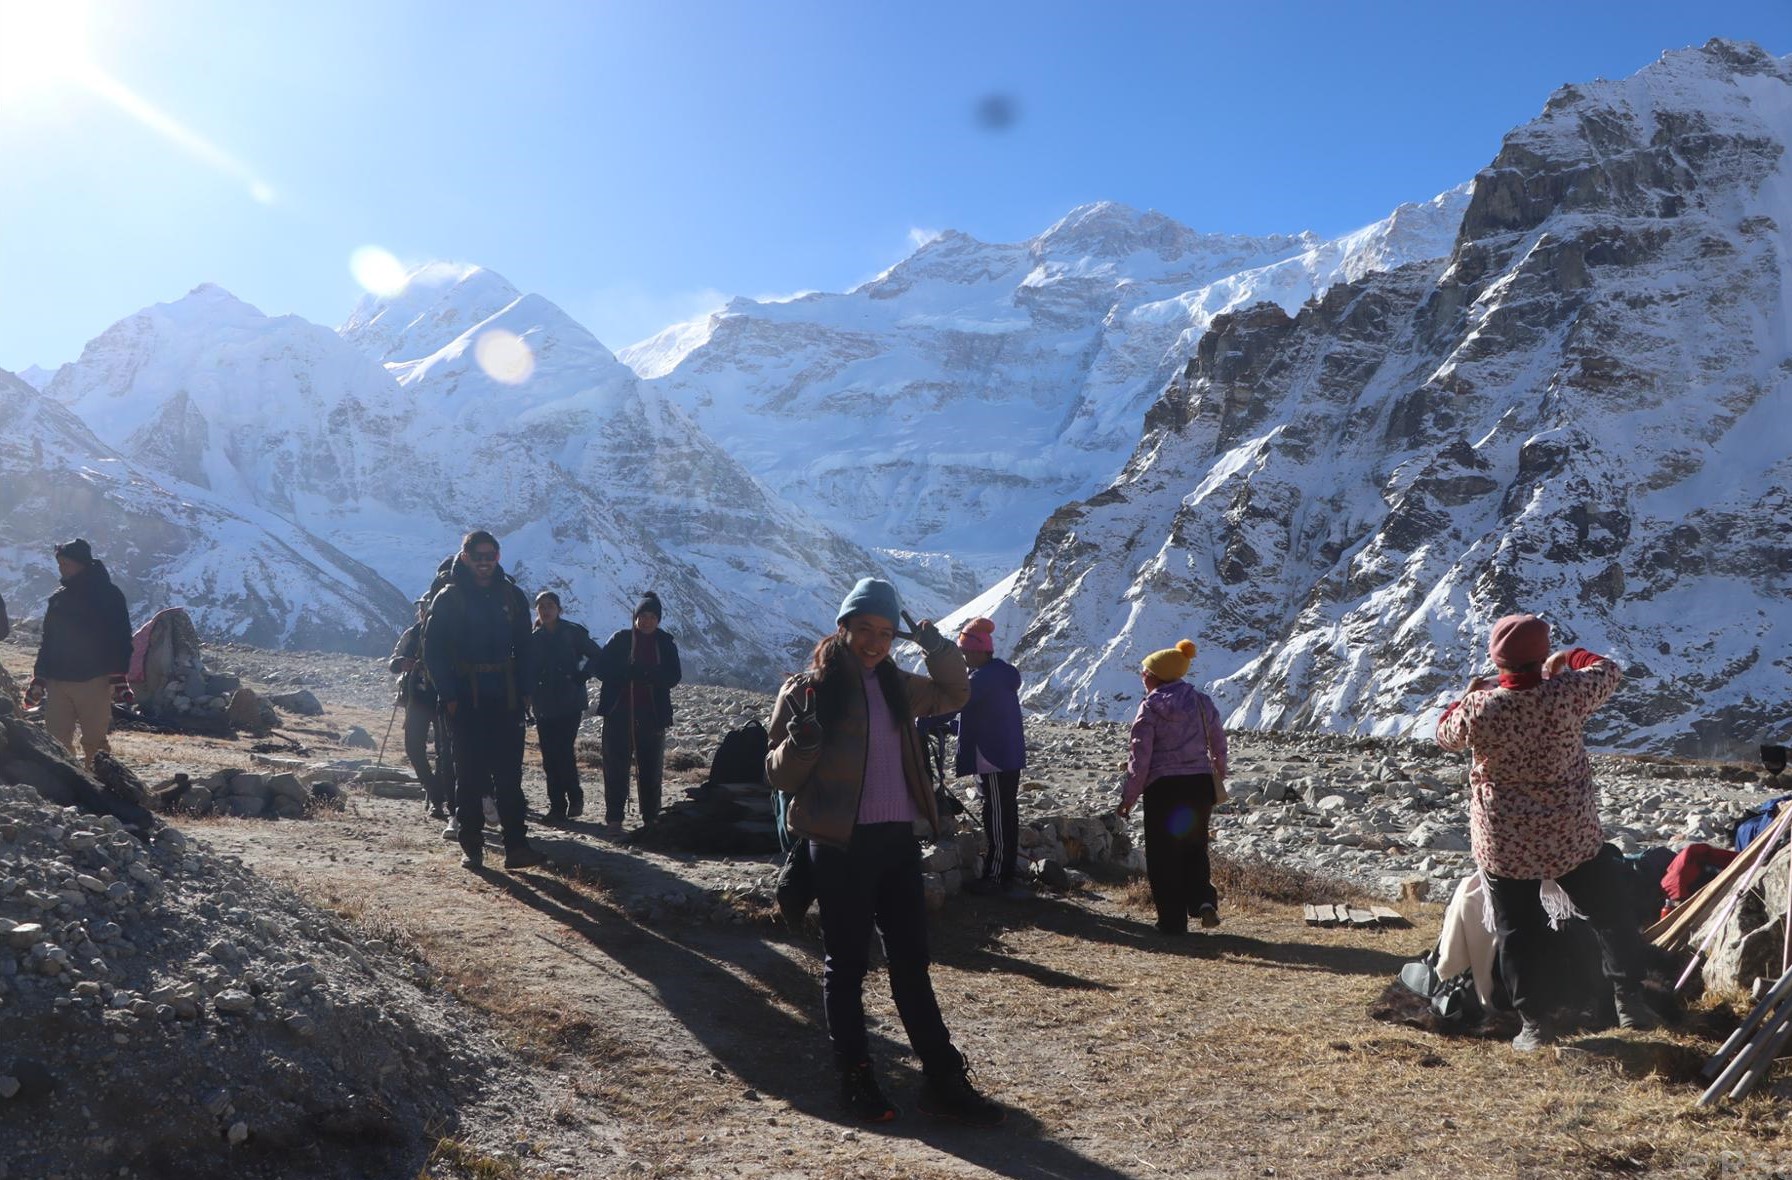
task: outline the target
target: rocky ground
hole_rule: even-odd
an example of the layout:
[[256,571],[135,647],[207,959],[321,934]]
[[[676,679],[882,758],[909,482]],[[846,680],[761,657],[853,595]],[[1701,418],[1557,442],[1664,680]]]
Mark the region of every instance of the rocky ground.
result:
[[[1173,948],[1150,933],[1143,892],[1120,872],[1137,831],[1110,816],[1125,739],[1120,727],[1035,723],[1024,806],[1032,852],[1071,863],[1071,889],[1019,903],[946,896],[934,927],[937,987],[958,1039],[1016,1118],[995,1136],[930,1126],[911,1114],[879,1132],[832,1119],[813,931],[784,931],[764,907],[772,856],[706,857],[605,839],[593,823],[533,831],[555,863],[541,872],[465,874],[418,802],[347,785],[345,805],[297,819],[181,818],[146,837],[0,790],[0,1176],[1012,1175],[1029,1176],[1444,1174],[1461,1164],[1515,1175],[1676,1174],[1757,1174],[1792,1161],[1777,1132],[1787,1082],[1716,1121],[1686,1119],[1688,1070],[1710,1046],[1695,1027],[1649,1039],[1593,1038],[1554,1062],[1518,1064],[1501,1045],[1447,1041],[1367,1021],[1363,1013],[1399,967],[1436,938],[1437,904],[1405,901],[1410,931],[1313,930],[1300,924],[1299,902],[1453,881],[1465,864],[1460,761],[1419,744],[1271,734],[1237,735],[1231,802],[1216,817],[1216,844],[1230,855],[1226,926]],[[391,698],[378,660],[212,648],[210,662],[267,694],[310,688],[324,712],[286,718],[262,756],[321,763],[372,757],[341,742],[354,727],[383,735]],[[1716,833],[1761,790],[1747,767],[1603,757],[1598,763],[1614,837],[1644,844]],[[761,693],[687,686],[670,744],[668,798],[701,779],[721,733],[770,707]],[[251,740],[123,732],[115,745],[146,781],[251,767]],[[899,1105],[914,1085],[884,985],[868,985],[868,1004]],[[546,801],[532,748],[526,788],[535,809]],[[24,672],[28,650],[0,643],[0,664]],[[1243,867],[1260,858],[1335,879]]]

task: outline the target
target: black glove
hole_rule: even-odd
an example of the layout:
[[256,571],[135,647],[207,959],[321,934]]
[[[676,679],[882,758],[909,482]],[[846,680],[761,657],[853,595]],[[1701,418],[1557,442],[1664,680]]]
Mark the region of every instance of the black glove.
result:
[[806,685],[791,696],[792,714],[787,726],[787,735],[794,748],[800,753],[811,753],[819,749],[823,735],[822,727],[817,717],[814,691],[812,687]]
[[953,644],[927,619],[917,624],[904,610],[903,618],[910,628],[909,632],[898,632],[897,637],[908,640],[920,647],[925,655],[930,656]]

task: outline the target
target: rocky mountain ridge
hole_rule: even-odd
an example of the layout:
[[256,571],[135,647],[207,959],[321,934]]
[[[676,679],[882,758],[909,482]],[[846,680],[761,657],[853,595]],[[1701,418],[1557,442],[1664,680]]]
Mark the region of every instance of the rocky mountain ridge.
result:
[[1537,120],[1515,130],[1476,181],[1451,255],[1336,285],[1292,314],[1264,303],[1220,316],[1147,414],[1145,434],[1118,478],[1100,494],[1057,510],[1012,583],[973,605],[1003,622],[1034,707],[1072,716],[1119,716],[1134,707],[1138,657],[1187,634],[1200,642],[1193,676],[1210,686],[1234,725],[1424,735],[1483,658],[1487,628],[1497,615],[1528,608],[1555,620],[1558,640],[1612,653],[1628,667],[1627,687],[1594,721],[1595,739],[1618,747],[1735,752],[1774,735],[1792,709],[1789,508],[1792,468],[1780,426],[1792,404],[1792,167],[1792,61],[1737,42],[1716,42],[1665,56],[1631,78],[1558,90]]

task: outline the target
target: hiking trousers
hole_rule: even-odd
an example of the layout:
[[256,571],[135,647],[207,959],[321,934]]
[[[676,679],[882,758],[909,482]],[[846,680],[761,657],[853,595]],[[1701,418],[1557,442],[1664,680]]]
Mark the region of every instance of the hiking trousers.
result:
[[453,807],[451,786],[441,781],[429,758],[429,744],[433,734],[439,761],[446,761],[444,731],[435,704],[409,699],[404,703],[404,745],[407,759],[425,790],[427,801],[431,807]]
[[824,954],[824,1011],[837,1065],[844,1069],[870,1059],[862,991],[870,960],[870,941],[874,928],[882,937],[892,994],[909,1041],[927,1072],[949,1073],[962,1065],[946,1029],[930,979],[920,849],[910,821],[856,825],[846,849],[810,841],[811,877],[819,905]]
[[[1548,920],[1540,899],[1541,880],[1501,877],[1484,872],[1494,909],[1498,950],[1496,959],[1500,975],[1515,1010],[1533,1019],[1544,1019],[1555,1006],[1574,1006],[1586,998],[1566,994],[1559,976],[1561,963],[1551,961]],[[1614,988],[1635,985],[1641,981],[1644,954],[1642,938],[1629,905],[1625,867],[1614,857],[1596,854],[1556,880],[1589,922],[1600,948],[1602,974]]]
[[986,851],[981,876],[987,880],[996,880],[1006,885],[1014,880],[1018,858],[1018,797],[1020,770],[1013,770],[979,775],[979,782],[983,799],[982,820],[986,836]]
[[73,754],[75,729],[80,727],[85,766],[91,771],[97,752],[110,749],[108,740],[113,694],[110,677],[102,676],[84,681],[47,681],[43,713],[46,731]]
[[1210,774],[1165,776],[1150,783],[1143,793],[1145,849],[1148,879],[1158,917],[1157,927],[1168,934],[1187,931],[1189,919],[1204,905],[1217,905],[1218,897],[1211,880],[1209,849],[1209,828],[1216,784]]
[[605,795],[605,822],[621,823],[625,815],[629,794],[631,727],[633,731],[633,758],[641,819],[645,823],[652,823],[660,810],[665,731],[638,718],[632,728],[626,709],[619,709],[617,715],[604,718],[601,742]]
[[575,753],[575,744],[582,714],[575,713],[563,717],[549,718],[537,717],[536,725],[550,812],[563,816],[571,803],[583,804],[583,795]]
[[506,709],[501,705],[476,708],[463,701],[458,706],[451,723],[458,775],[456,802],[461,848],[471,854],[479,854],[483,847],[484,817],[483,796],[494,796],[505,848],[516,848],[526,844],[526,807],[521,785],[525,727],[522,711]]

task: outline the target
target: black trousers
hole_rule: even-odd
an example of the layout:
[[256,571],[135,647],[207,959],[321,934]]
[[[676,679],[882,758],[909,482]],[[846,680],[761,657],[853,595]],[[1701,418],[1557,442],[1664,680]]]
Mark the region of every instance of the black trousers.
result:
[[[1548,949],[1550,931],[1540,897],[1541,880],[1501,877],[1486,873],[1495,915],[1499,971],[1513,1005],[1522,1015],[1538,1020],[1558,1006],[1576,1006],[1586,998],[1568,995]],[[1595,855],[1556,880],[1578,908],[1585,914],[1599,944],[1602,973],[1614,987],[1633,985],[1641,981],[1644,945],[1630,909],[1624,868],[1615,857]]]
[[1145,848],[1148,879],[1158,917],[1158,927],[1167,932],[1186,931],[1189,918],[1204,905],[1217,905],[1218,897],[1211,880],[1209,852],[1209,830],[1215,787],[1211,774],[1167,776],[1150,782],[1143,793]]
[[563,814],[572,802],[583,803],[583,795],[575,753],[575,743],[582,716],[576,713],[564,717],[550,718],[537,717],[536,725],[550,811]]
[[[453,765],[447,737],[447,728],[433,702],[422,702],[412,699],[404,704],[404,740],[407,759],[425,790],[427,801],[431,807],[453,808]],[[428,749],[433,734],[436,751],[436,765],[432,766]],[[436,767],[445,767],[444,773]]]
[[998,880],[1005,884],[1014,881],[1018,857],[1018,795],[1020,771],[1015,770],[980,775],[979,780],[983,797],[982,820],[986,836],[986,849],[982,874],[983,879]]
[[862,984],[869,967],[870,940],[874,927],[882,937],[892,994],[910,1043],[927,1072],[950,1072],[958,1061],[931,985],[919,843],[909,822],[856,825],[847,849],[811,841],[812,877],[819,906],[824,952],[823,992],[826,1023],[837,1063],[842,1069],[869,1059]]
[[525,726],[522,711],[496,706],[477,708],[461,701],[451,721],[459,778],[456,798],[460,845],[471,854],[482,849],[485,822],[482,799],[489,794],[495,799],[505,846],[512,849],[526,842],[526,807],[521,787]]
[[625,815],[629,794],[630,749],[632,728],[633,759],[639,795],[639,809],[643,823],[656,819],[660,807],[664,748],[664,731],[639,717],[632,726],[626,708],[621,708],[615,716],[606,717],[603,722],[601,745],[605,792],[605,821],[611,823],[621,822]]

